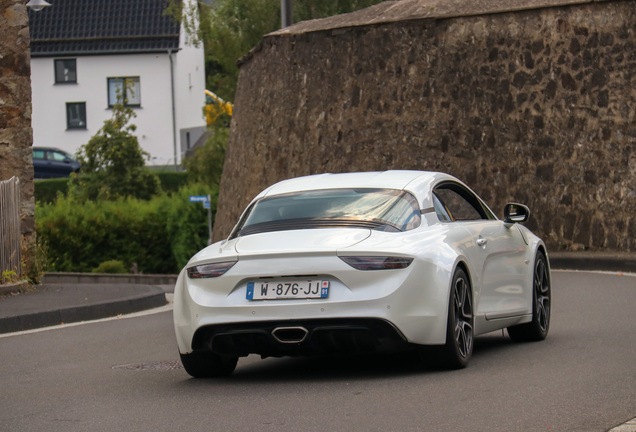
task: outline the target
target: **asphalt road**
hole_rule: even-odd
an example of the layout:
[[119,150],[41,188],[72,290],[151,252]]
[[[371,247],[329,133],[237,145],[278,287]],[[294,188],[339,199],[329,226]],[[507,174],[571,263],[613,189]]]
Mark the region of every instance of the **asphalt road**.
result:
[[262,359],[252,356],[241,360],[233,377],[219,380],[193,380],[179,366],[170,312],[23,334],[0,337],[0,431],[12,431],[374,431],[605,431],[636,416],[636,277],[582,272],[553,272],[553,319],[549,339],[539,343],[515,344],[499,332],[477,339],[472,363],[464,370],[452,372],[419,368],[408,356],[278,359]]

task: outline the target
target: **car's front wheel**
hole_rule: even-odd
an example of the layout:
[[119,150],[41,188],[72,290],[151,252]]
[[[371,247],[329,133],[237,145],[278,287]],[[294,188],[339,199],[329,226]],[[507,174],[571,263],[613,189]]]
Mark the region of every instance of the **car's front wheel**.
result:
[[237,357],[222,357],[209,351],[197,351],[187,354],[180,354],[182,364],[187,373],[196,378],[205,378],[229,376],[235,369],[238,359]]
[[512,340],[520,342],[531,341],[539,341],[546,338],[549,330],[551,309],[551,290],[550,275],[546,256],[540,251],[535,260],[533,283],[533,313],[531,322],[510,327],[507,330],[509,335]]

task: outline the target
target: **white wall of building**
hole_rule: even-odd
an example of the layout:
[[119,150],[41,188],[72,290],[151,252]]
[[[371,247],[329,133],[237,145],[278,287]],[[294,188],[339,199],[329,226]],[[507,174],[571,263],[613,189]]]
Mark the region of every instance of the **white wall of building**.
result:
[[[163,54],[137,54],[94,56],[70,56],[65,58],[75,58],[77,67],[77,84],[55,84],[54,59],[66,57],[44,58],[31,58],[34,146],[44,146],[57,147],[73,154],[101,128],[104,120],[111,117],[113,111],[108,106],[108,77],[140,77],[141,107],[133,109],[137,115],[131,122],[137,126],[136,135],[142,148],[152,156],[148,164],[163,165],[174,165],[174,142],[171,87],[170,60],[167,52]],[[185,129],[202,130],[206,127],[203,113],[205,78],[203,52],[201,47],[197,48],[185,46],[183,50],[172,54],[174,65],[176,135],[177,139],[177,164],[181,158],[180,130]],[[86,102],[87,130],[67,129],[66,102]]]
[[175,89],[177,113],[177,120],[180,142],[179,150],[181,159],[185,153],[195,142],[206,129],[200,127],[205,125],[205,118],[203,112],[205,101],[205,75],[204,56],[202,52],[202,45],[198,47],[185,44],[183,31],[180,37],[180,45],[181,49],[175,60]]

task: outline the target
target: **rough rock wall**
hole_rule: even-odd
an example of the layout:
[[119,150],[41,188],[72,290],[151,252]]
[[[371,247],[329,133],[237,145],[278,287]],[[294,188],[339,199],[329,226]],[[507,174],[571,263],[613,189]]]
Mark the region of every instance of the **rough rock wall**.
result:
[[533,212],[529,227],[544,238],[552,249],[636,251],[636,11],[636,1],[611,1],[468,17],[417,20],[287,35],[270,35],[242,64],[214,231],[215,240],[226,237],[244,207],[255,194],[277,180],[314,173],[400,169],[440,170],[457,176],[478,192],[500,216],[504,204],[512,200],[528,204]]
[[32,151],[31,106],[30,59],[30,43],[26,0],[0,0],[0,180],[7,180],[16,175],[20,180],[21,190],[21,207],[20,211],[22,236],[28,241],[32,241],[35,235],[34,216]]

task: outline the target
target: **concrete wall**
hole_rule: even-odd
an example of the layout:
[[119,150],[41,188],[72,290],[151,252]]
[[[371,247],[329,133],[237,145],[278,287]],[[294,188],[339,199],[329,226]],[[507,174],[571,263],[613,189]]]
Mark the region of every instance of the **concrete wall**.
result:
[[0,180],[7,180],[14,176],[19,177],[21,195],[20,199],[21,205],[20,212],[22,237],[30,244],[35,239],[33,187],[31,110],[31,89],[30,80],[28,16],[25,5],[26,1],[10,0],[0,0]]
[[313,173],[397,169],[442,170],[469,183],[500,216],[504,204],[512,200],[527,203],[534,212],[528,226],[544,238],[552,250],[636,250],[636,1],[607,1],[481,14],[406,20],[348,27],[341,17],[338,28],[282,33],[267,36],[242,64],[214,231],[215,240],[226,237],[247,202],[262,189],[280,179]]

